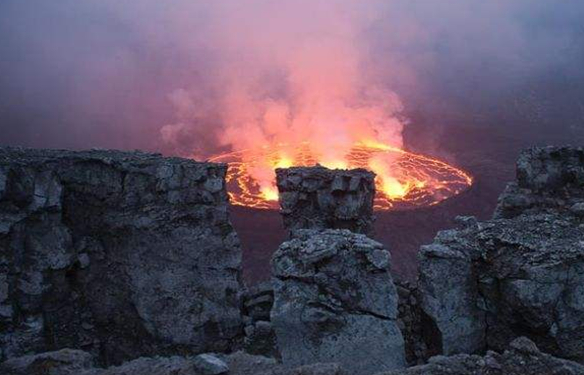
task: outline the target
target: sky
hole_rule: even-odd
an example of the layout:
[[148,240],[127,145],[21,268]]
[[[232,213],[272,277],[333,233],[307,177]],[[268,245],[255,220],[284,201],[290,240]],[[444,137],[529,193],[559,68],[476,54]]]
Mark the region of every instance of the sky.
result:
[[311,140],[325,157],[366,136],[399,146],[404,142],[401,132],[416,121],[410,114],[418,111],[435,118],[435,127],[448,126],[455,114],[465,114],[470,126],[514,127],[538,132],[549,131],[584,133],[584,2],[575,0],[442,0],[277,0],[177,0],[171,1],[131,0],[4,0],[0,2],[0,145],[60,148],[103,148],[142,149],[205,158],[221,150],[249,148],[272,142]]

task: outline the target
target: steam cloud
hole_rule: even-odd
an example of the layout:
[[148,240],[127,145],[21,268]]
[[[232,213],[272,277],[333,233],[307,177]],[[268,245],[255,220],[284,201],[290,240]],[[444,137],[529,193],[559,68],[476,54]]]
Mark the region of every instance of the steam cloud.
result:
[[584,59],[581,22],[584,6],[581,1],[528,0],[502,1],[457,0],[447,1],[415,0],[280,0],[155,1],[151,0],[56,0],[52,2],[5,0],[0,5],[0,143],[52,147],[108,147],[156,149],[175,154],[205,157],[223,149],[242,149],[275,142],[311,141],[324,159],[334,159],[355,141],[365,137],[401,146],[404,108],[432,108],[446,103],[463,108],[482,106],[529,83],[534,77],[560,72],[566,79],[583,81],[579,66]]
[[219,114],[222,128],[217,132],[219,142],[235,150],[255,149],[276,144],[298,145],[306,141],[320,161],[327,165],[340,161],[356,142],[371,139],[401,147],[402,123],[395,117],[403,107],[396,94],[377,84],[366,73],[371,70],[366,58],[368,43],[364,32],[374,21],[381,2],[369,0],[360,3],[332,0],[286,0],[280,1],[250,0],[235,3],[229,0],[219,0],[206,10],[209,21],[200,32],[207,37],[202,42],[202,48],[213,53],[217,61],[206,74],[211,78],[208,85],[216,95],[215,106],[196,108],[202,96],[197,88],[189,90],[182,88],[172,93],[171,97],[178,113],[179,122],[166,125],[161,129],[164,140],[174,144],[180,143],[183,134],[198,126],[198,119],[210,117],[209,111]]

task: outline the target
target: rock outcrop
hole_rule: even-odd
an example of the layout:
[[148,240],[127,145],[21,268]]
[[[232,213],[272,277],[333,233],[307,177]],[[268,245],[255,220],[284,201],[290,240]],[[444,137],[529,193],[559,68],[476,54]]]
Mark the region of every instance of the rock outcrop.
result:
[[559,357],[584,362],[584,220],[575,208],[584,194],[584,155],[580,149],[560,148],[537,148],[526,151],[520,158],[518,164],[518,183],[510,185],[501,198],[495,219],[481,223],[472,218],[460,218],[461,228],[440,232],[433,244],[422,248],[420,254],[420,292],[427,325],[424,329],[431,344],[432,352],[448,354],[481,352],[486,349],[503,350],[515,337],[525,336],[532,340],[544,351]]
[[[566,147],[535,147],[522,152],[518,159],[516,169],[517,181],[509,183],[499,200],[498,206],[495,212],[495,218],[511,218],[523,213],[539,212],[543,209],[552,209],[562,211],[571,211],[578,214],[579,207],[584,207],[584,148]],[[584,211],[580,210],[580,216]]]
[[448,357],[444,356],[432,357],[428,364],[409,368],[405,370],[387,372],[379,375],[535,375],[554,374],[579,375],[584,374],[584,366],[572,361],[557,358],[541,352],[533,342],[523,336],[511,342],[508,348],[501,354],[491,351],[484,356],[461,354]]
[[348,229],[354,232],[368,234],[373,231],[373,201],[375,193],[374,174],[364,169],[342,170],[333,170],[318,166],[316,167],[295,167],[276,170],[281,209],[285,227],[290,230],[303,229]]
[[228,219],[228,201],[224,181],[227,166],[138,152],[100,151],[81,152],[0,148],[0,358],[11,358],[25,353],[70,348],[81,348],[97,356],[101,364],[110,364],[144,355],[172,354],[186,350],[196,352],[228,350],[242,332],[239,306],[241,253],[238,239]]
[[378,243],[361,234],[356,234],[346,230],[299,230],[294,232],[292,239],[283,243],[273,256],[274,294],[274,305],[271,316],[283,362],[287,367],[323,362],[338,362],[351,373],[364,374],[405,367],[404,341],[397,325],[397,293],[390,272],[390,254]]

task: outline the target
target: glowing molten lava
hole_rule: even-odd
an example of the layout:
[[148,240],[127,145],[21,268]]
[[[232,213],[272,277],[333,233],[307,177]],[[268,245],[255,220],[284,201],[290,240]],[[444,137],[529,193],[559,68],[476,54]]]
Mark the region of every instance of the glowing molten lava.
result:
[[365,168],[376,173],[376,187],[375,210],[386,210],[409,209],[433,205],[460,193],[472,184],[472,177],[467,173],[442,161],[429,157],[382,144],[374,143],[359,143],[353,147],[344,159],[327,163],[317,160],[307,144],[294,148],[284,145],[224,154],[211,158],[210,161],[228,163],[227,183],[232,204],[263,209],[278,209],[278,192],[275,182],[275,169],[296,166],[311,166],[319,164],[332,169]]

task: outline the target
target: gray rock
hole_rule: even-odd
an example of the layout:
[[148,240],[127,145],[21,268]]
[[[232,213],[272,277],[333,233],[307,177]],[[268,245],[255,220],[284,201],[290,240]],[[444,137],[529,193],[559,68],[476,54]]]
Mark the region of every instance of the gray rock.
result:
[[584,195],[584,181],[581,173],[584,169],[584,152],[578,148],[536,148],[524,152],[518,162],[518,182],[510,185],[503,194],[494,219],[481,223],[471,221],[458,229],[440,232],[432,245],[422,247],[420,254],[420,274],[419,285],[422,308],[428,319],[423,331],[427,333],[426,341],[430,346],[430,352],[447,354],[480,352],[486,349],[503,350],[515,337],[525,336],[532,340],[543,350],[559,357],[584,362],[584,229],[580,216],[573,213]]
[[201,375],[201,373],[196,372],[192,358],[187,358],[175,356],[166,358],[161,357],[145,358],[140,358],[124,363],[119,366],[110,367],[106,369],[96,368],[77,373],[74,375]]
[[80,350],[63,349],[59,351],[43,353],[12,358],[0,364],[0,373],[4,375],[77,375],[82,371],[91,367],[93,360],[92,356],[88,353]]
[[230,350],[233,342],[241,336],[242,328],[239,304],[241,252],[238,239],[229,221],[228,200],[224,180],[227,166],[138,152],[100,151],[80,152],[10,148],[0,148],[0,348],[0,359],[19,356],[26,352],[42,352],[66,347],[83,349],[99,356],[99,363],[107,365],[146,355]]
[[409,365],[413,365],[423,363],[427,360],[430,355],[428,352],[426,343],[423,336],[424,324],[422,317],[422,311],[418,302],[418,291],[416,284],[401,280],[395,280],[396,287],[398,294],[398,322],[397,322],[405,342],[405,346],[406,360]]
[[362,169],[346,170],[333,170],[318,166],[316,167],[296,167],[276,170],[281,209],[285,227],[291,230],[302,229],[348,229],[354,232],[368,234],[373,231],[373,201],[375,193],[374,173]]
[[277,348],[276,337],[272,324],[267,321],[259,321],[248,324],[245,328],[244,349],[251,354],[261,355],[269,357],[280,358],[280,355]]
[[274,297],[271,282],[263,282],[255,285],[246,290],[243,295],[243,306],[242,313],[244,314],[245,326],[244,348],[247,353],[272,357],[279,358],[280,356],[277,349],[275,333],[270,322],[270,314],[273,304]]
[[270,321],[270,313],[273,303],[273,288],[270,282],[265,282],[254,285],[244,292],[243,297],[243,313],[251,318],[253,322],[260,321]]
[[301,366],[292,368],[285,366],[273,359],[260,356],[256,356],[241,352],[237,352],[232,354],[224,356],[224,360],[228,363],[230,370],[228,375],[348,375],[339,364],[333,363],[318,363],[310,365]]
[[291,375],[346,375],[348,374],[340,364],[336,363],[320,363],[316,364],[301,366],[291,371]]
[[377,375],[537,375],[552,374],[579,375],[584,374],[584,366],[572,361],[557,358],[539,351],[536,345],[527,338],[522,337],[513,341],[507,350],[500,354],[490,351],[485,356],[461,354],[452,356],[441,356],[433,357],[428,364],[395,371],[385,372]]
[[584,202],[579,202],[574,204],[570,207],[570,211],[575,215],[579,217],[584,217]]
[[229,367],[229,375],[283,375],[289,370],[285,368],[273,358],[268,358],[263,356],[253,355],[240,351],[227,355],[223,358]]
[[439,338],[438,344],[445,354],[477,352],[486,348],[501,350],[516,336],[526,336],[534,341],[544,350],[560,357],[584,362],[584,251],[584,230],[576,217],[550,212],[537,214],[520,215],[512,219],[491,220],[474,228],[441,232],[433,245],[422,248],[420,255],[420,285],[423,309],[435,326],[434,336]]
[[[453,244],[438,243],[422,247],[418,256],[419,260],[419,286],[421,297],[421,306],[425,315],[430,318],[422,328],[431,353],[438,354],[474,353],[483,350],[486,345],[486,328],[485,313],[477,305],[477,300],[479,296],[470,258]],[[438,235],[448,236],[449,232],[443,232]]]
[[578,147],[535,147],[523,151],[517,160],[517,181],[509,184],[499,199],[498,205],[495,211],[495,218],[511,218],[525,212],[533,212],[548,208],[559,209],[563,210],[579,203],[584,203],[584,148]]
[[321,232],[310,230],[297,230],[290,241],[284,242],[273,256],[274,294],[275,300],[271,316],[283,362],[288,367],[319,363],[338,363],[352,373],[369,374],[379,370],[405,367],[404,342],[396,323],[397,315],[397,294],[390,272],[390,256],[382,245],[362,235],[345,230],[326,230]]
[[202,375],[218,375],[225,374],[229,372],[229,368],[227,364],[221,359],[214,355],[210,354],[200,354],[194,358],[193,363],[196,372]]

